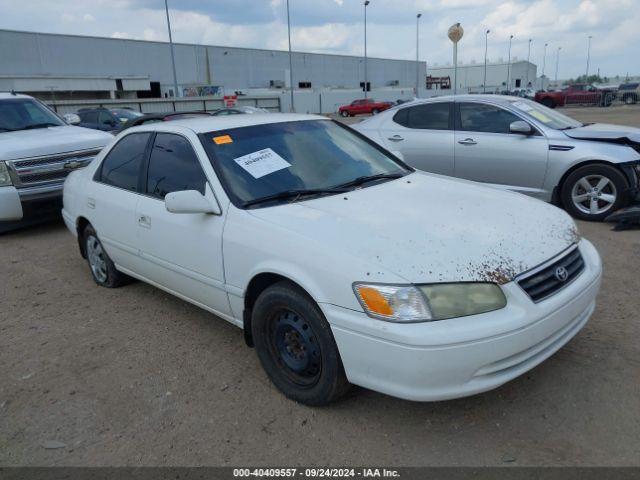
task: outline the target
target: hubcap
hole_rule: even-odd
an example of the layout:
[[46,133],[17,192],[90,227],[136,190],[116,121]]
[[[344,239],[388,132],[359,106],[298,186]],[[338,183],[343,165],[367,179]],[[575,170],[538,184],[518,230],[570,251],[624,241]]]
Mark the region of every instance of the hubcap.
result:
[[318,343],[310,324],[302,317],[292,311],[284,310],[275,315],[270,326],[270,343],[277,362],[290,379],[301,386],[310,386],[316,383],[319,377],[321,368],[321,355]]
[[582,178],[574,184],[571,195],[574,206],[583,213],[591,215],[596,215],[604,213],[611,209],[617,198],[617,191],[615,186],[609,178],[601,175],[590,175]]
[[102,283],[107,280],[107,266],[104,252],[100,243],[95,236],[92,235],[87,238],[86,249],[87,256],[90,267],[95,278]]

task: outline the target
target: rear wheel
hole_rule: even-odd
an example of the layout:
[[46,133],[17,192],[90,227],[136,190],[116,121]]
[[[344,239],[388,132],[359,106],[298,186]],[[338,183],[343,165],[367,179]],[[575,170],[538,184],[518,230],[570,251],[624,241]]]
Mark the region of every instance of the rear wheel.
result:
[[541,101],[541,103],[545,106],[549,108],[555,108],[555,102],[550,98],[543,98]]
[[124,274],[118,271],[112,261],[109,257],[92,226],[88,224],[83,233],[83,242],[86,256],[93,279],[99,285],[108,288],[115,288],[130,282],[131,278]]
[[586,165],[577,169],[568,176],[561,188],[562,203],[567,211],[576,218],[593,221],[601,221],[610,214],[624,206],[626,202],[625,193],[628,187],[627,182],[622,173],[612,166],[602,164]]
[[307,294],[291,283],[284,281],[267,288],[257,299],[252,312],[252,334],[257,354],[264,369],[271,380],[282,393],[293,400],[309,405],[324,405],[339,398],[346,393],[349,387],[337,347],[328,323],[317,305]]

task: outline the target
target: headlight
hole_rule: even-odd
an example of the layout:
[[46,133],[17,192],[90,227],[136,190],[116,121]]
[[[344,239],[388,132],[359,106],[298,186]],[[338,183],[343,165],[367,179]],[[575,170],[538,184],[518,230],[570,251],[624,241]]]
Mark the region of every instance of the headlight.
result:
[[489,312],[506,307],[506,299],[500,287],[492,283],[452,283],[432,284],[419,286],[407,285],[388,285],[355,283],[354,288],[355,294],[366,313],[371,317],[394,322],[416,322],[440,320]]
[[4,161],[0,161],[0,186],[8,186],[12,185],[12,180],[9,173],[8,168],[5,162]]

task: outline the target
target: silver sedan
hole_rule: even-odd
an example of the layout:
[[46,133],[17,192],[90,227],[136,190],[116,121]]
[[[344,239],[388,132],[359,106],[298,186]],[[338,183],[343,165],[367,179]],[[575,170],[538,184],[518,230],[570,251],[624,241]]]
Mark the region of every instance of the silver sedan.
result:
[[639,196],[640,161],[640,129],[606,124],[583,124],[560,113],[523,98],[494,95],[459,95],[410,102],[390,109],[353,126],[357,130],[389,150],[399,153],[408,164],[426,171],[490,184],[496,187],[512,190],[561,205],[575,217],[588,220],[601,220]]

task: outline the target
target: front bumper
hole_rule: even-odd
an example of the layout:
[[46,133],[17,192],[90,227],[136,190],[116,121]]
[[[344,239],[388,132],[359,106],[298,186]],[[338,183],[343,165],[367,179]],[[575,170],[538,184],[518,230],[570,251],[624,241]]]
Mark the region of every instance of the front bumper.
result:
[[363,313],[324,303],[322,308],[329,321],[340,352],[346,374],[350,382],[377,391],[409,400],[432,401],[462,397],[490,390],[522,374],[539,364],[563,346],[585,325],[595,308],[595,299],[600,286],[602,267],[598,253],[588,241],[582,240],[579,246],[585,261],[585,270],[576,280],[553,296],[536,304],[531,301],[514,281],[503,286],[508,306],[495,312],[448,320],[411,324],[397,324],[371,319]]
[[63,183],[56,183],[47,185],[19,188],[12,186],[6,186],[0,187],[0,221],[19,221],[29,214],[37,216],[40,210],[47,212],[52,209],[59,210],[60,201],[61,203]]

